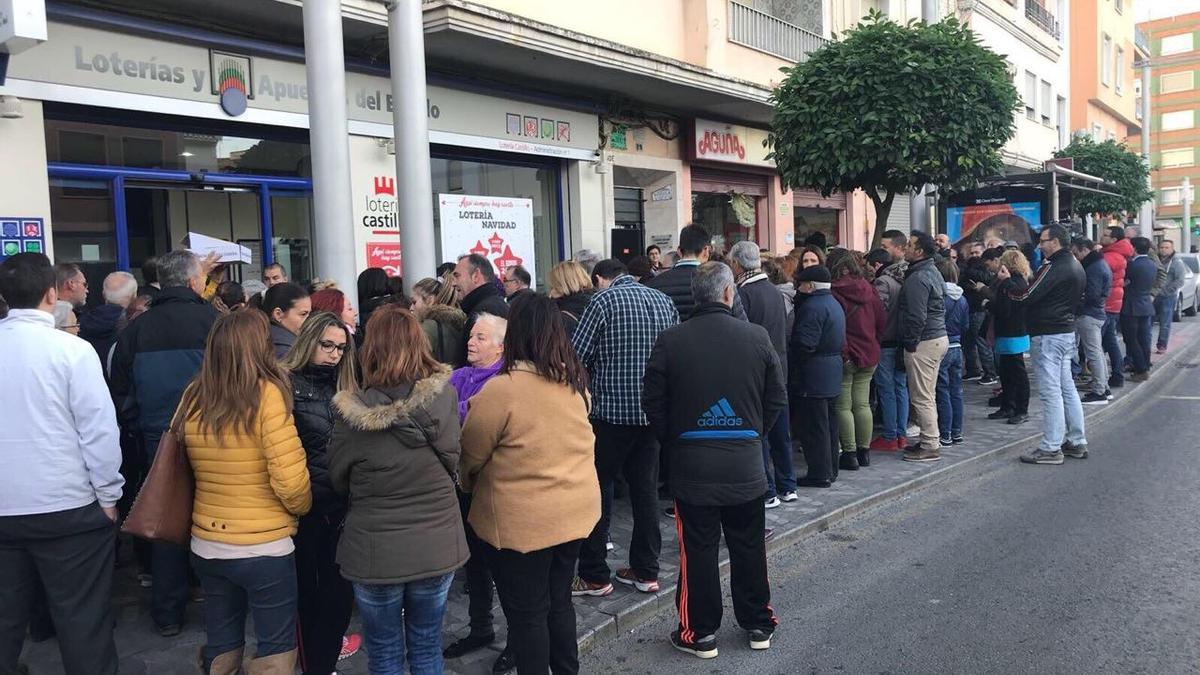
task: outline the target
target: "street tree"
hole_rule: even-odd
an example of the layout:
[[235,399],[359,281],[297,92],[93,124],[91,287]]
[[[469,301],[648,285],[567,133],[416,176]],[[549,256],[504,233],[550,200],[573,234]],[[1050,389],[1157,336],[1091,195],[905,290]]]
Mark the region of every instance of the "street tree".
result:
[[1138,210],[1143,203],[1153,197],[1153,193],[1147,185],[1148,167],[1139,155],[1129,151],[1125,145],[1112,140],[1097,143],[1088,135],[1075,136],[1069,145],[1053,154],[1057,158],[1072,158],[1074,170],[1101,178],[1117,186],[1118,196],[1105,195],[1082,191],[1073,191],[1071,207],[1072,213],[1082,216],[1089,214],[1123,217]]
[[841,39],[814,51],[805,62],[783,69],[787,76],[771,97],[775,108],[769,146],[786,187],[816,190],[823,195],[862,189],[877,209],[873,246],[879,243],[896,196],[933,183],[945,192],[974,187],[979,179],[999,173],[1002,165],[999,150],[1014,133],[1014,113],[1020,100],[1002,57],[983,46],[969,29],[952,17],[931,25],[915,21],[900,26],[873,10],[857,27],[846,32]]

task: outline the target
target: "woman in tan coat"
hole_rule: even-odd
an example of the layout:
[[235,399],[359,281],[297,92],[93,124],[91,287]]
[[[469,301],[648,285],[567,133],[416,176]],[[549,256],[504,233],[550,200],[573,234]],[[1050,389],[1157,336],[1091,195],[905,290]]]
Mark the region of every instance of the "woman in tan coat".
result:
[[262,312],[233,312],[218,319],[209,335],[199,375],[184,392],[173,428],[182,422],[183,438],[195,479],[191,550],[194,566],[203,588],[207,643],[202,651],[202,668],[211,675],[232,675],[241,669],[247,606],[252,617],[257,640],[256,657],[249,665],[251,675],[293,673],[296,657],[297,584],[292,536],[297,532],[298,517],[311,509],[311,493],[305,453],[293,423],[291,388],[273,353],[267,318]]
[[509,629],[509,644],[516,654],[519,673],[575,673],[579,670],[575,629],[576,623],[570,588],[581,542],[589,534],[600,518],[600,494],[593,453],[594,437],[589,421],[586,374],[567,338],[561,312],[550,298],[535,296],[514,304],[509,317],[501,371],[471,400],[462,432],[462,457],[458,472],[463,489],[474,494],[468,521],[484,543]]

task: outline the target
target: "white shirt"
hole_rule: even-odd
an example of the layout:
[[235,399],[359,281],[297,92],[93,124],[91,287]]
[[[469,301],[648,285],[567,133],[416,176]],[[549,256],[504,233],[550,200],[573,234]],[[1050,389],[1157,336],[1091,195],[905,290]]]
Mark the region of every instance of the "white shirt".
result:
[[102,507],[113,506],[121,497],[124,480],[119,471],[122,457],[114,405],[104,379],[96,351],[86,341],[54,328],[53,315],[39,310],[13,309],[0,326],[0,516],[43,514],[79,508],[98,501]]

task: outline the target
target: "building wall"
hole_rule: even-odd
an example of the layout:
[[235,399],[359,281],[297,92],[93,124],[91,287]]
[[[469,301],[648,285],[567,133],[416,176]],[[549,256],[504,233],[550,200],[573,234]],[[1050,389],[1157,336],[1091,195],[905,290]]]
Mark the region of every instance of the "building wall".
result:
[[480,4],[515,15],[702,67],[724,75],[765,85],[778,81],[781,77],[778,68],[791,64],[783,59],[728,41],[728,0],[611,0],[607,2],[547,2],[543,0],[476,0]]
[[45,226],[45,253],[53,258],[51,235],[51,217],[42,102],[23,98],[21,102],[24,117],[17,119],[0,119],[0,154],[4,159],[0,163],[0,218],[42,218]]
[[[1100,125],[1099,139],[1125,140],[1130,126],[1137,127],[1134,83],[1136,75],[1133,65],[1135,56],[1134,35],[1136,5],[1126,0],[1118,12],[1114,0],[1071,0],[1070,32],[1072,65],[1070,126],[1072,133],[1084,133],[1096,137],[1095,125]],[[1107,85],[1102,75],[1106,56],[1112,69]],[[1103,36],[1111,38],[1111,52],[1105,55]],[[1118,48],[1121,52],[1118,64]]]

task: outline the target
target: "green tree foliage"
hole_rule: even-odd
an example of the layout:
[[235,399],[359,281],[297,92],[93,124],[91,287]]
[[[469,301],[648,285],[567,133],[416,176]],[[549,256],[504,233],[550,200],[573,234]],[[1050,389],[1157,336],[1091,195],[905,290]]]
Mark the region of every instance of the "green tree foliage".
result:
[[973,187],[979,179],[999,173],[1002,165],[998,151],[1014,132],[1014,113],[1020,101],[1002,58],[980,44],[971,31],[952,17],[930,26],[916,21],[900,26],[874,11],[858,26],[810,55],[809,60],[783,70],[787,77],[771,96],[775,109],[769,145],[786,187],[812,189],[826,195],[862,188],[877,208],[876,246],[885,228],[895,196],[932,182],[944,192]]
[[1093,214],[1123,216],[1137,211],[1143,202],[1153,198],[1153,192],[1147,186],[1148,168],[1140,156],[1129,151],[1125,145],[1112,140],[1096,143],[1090,136],[1076,136],[1068,146],[1054,153],[1054,157],[1068,157],[1074,159],[1074,170],[1104,179],[1116,185],[1120,196],[1111,196],[1082,191],[1074,191],[1071,204],[1073,213],[1080,215]]

